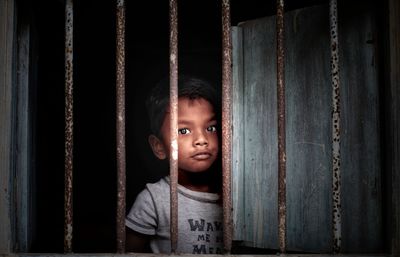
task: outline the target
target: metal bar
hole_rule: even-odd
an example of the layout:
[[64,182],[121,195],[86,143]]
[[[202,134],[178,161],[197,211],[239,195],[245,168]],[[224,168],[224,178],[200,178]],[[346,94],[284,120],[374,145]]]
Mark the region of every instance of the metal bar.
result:
[[125,134],[125,5],[124,0],[117,0],[117,27],[116,31],[117,35],[116,41],[116,93],[117,97],[116,102],[116,110],[117,150],[117,215],[116,219],[117,239],[117,252],[122,254],[125,250],[125,221],[126,199],[126,157]]
[[169,47],[170,51],[170,124],[170,134],[171,138],[170,153],[170,177],[171,181],[170,200],[170,218],[171,252],[176,254],[178,237],[178,197],[177,193],[178,177],[178,100],[178,16],[178,11],[177,0],[170,0],[169,3],[170,43]]
[[66,0],[65,11],[65,179],[64,202],[64,210],[65,214],[64,221],[64,252],[71,253],[72,251],[73,223],[73,201],[72,197],[73,189],[73,0]]
[[284,0],[277,0],[277,16],[276,20],[277,26],[277,92],[278,126],[278,208],[279,230],[279,247],[281,253],[286,253],[286,142],[285,125],[285,92],[284,53]]
[[232,108],[231,104],[232,100],[232,45],[231,32],[230,9],[230,0],[222,0],[222,45],[223,43],[222,68],[222,163],[223,173],[222,171],[223,179],[223,227],[224,249],[225,253],[230,253],[232,245],[232,232],[233,234],[231,187],[231,174],[232,144],[231,146],[232,131],[231,126]]
[[332,182],[333,200],[333,210],[332,214],[333,222],[333,249],[334,253],[339,253],[341,248],[341,197],[340,193],[341,187],[340,160],[340,92],[339,69],[339,44],[338,39],[337,16],[337,0],[330,0],[330,23],[331,59],[331,67],[332,89],[332,159],[332,166],[333,178]]

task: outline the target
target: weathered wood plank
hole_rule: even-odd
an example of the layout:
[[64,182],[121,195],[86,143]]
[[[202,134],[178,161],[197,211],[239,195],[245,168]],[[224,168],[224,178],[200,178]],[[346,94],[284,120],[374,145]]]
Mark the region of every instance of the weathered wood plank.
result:
[[16,146],[15,153],[15,193],[16,239],[17,251],[22,252],[29,252],[33,222],[31,215],[32,198],[31,191],[32,178],[31,169],[32,158],[31,151],[31,123],[32,109],[30,109],[30,49],[31,25],[27,13],[24,13],[25,9],[20,6],[18,16],[19,18],[17,32],[18,36],[17,47],[17,56],[16,93],[15,93],[17,105],[16,106],[15,142]]
[[339,50],[340,58],[342,120],[341,137],[342,200],[342,248],[344,252],[375,252],[382,251],[383,240],[382,227],[382,201],[380,147],[379,98],[377,73],[379,62],[376,55],[373,35],[376,33],[372,1],[366,1],[360,6],[350,6],[339,10]]
[[276,77],[272,74],[276,74],[275,47],[275,17],[270,17],[254,22],[247,22],[241,25],[243,29],[244,91],[244,111],[241,119],[244,124],[243,132],[244,140],[244,198],[245,227],[244,243],[249,246],[278,249],[278,235],[277,222],[278,218],[277,201],[277,170],[278,166],[277,157],[277,118]]
[[329,10],[326,6],[298,10],[290,13],[286,17],[286,62],[287,134],[287,231],[288,250],[298,250],[316,252],[330,252],[332,248],[332,193],[331,186],[332,182],[331,125],[331,94],[329,24]]
[[400,256],[400,2],[397,0],[389,0],[389,44],[390,66],[389,70],[390,76],[390,93],[389,97],[390,101],[389,106],[390,120],[389,133],[391,138],[389,147],[391,168],[392,191],[391,194],[392,198],[391,203],[392,207],[391,220],[392,225],[391,248],[392,256]]
[[[232,144],[232,199],[236,199],[233,202],[234,236],[235,240],[243,240],[242,235],[244,235],[246,227],[244,223],[244,208],[239,207],[244,204],[244,194],[243,190],[244,174],[244,162],[243,139],[244,141],[243,132],[243,121],[239,115],[232,115],[232,140],[235,144]],[[243,51],[232,51],[233,72],[232,99],[232,113],[243,113],[243,101],[244,97],[243,92]],[[242,42],[242,29],[239,27],[232,27],[232,49],[243,49]]]
[[11,0],[0,1],[0,87],[0,219],[1,223],[0,236],[0,253],[10,253],[11,249],[11,223],[10,210],[11,206],[10,199],[11,195],[10,191],[11,167],[12,121],[12,99],[13,59],[14,29],[14,1]]

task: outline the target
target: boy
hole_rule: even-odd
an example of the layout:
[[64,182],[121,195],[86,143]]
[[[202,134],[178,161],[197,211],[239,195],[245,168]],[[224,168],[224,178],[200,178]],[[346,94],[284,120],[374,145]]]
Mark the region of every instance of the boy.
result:
[[[220,176],[217,159],[219,159],[218,120],[218,97],[214,88],[205,81],[195,78],[180,76],[178,83],[178,201],[178,237],[177,252],[195,254],[222,253],[222,209],[220,203]],[[126,218],[127,234],[127,251],[145,252],[150,250],[155,253],[170,253],[170,195],[169,176],[153,184],[147,184],[145,189],[138,195],[133,206]],[[168,81],[164,79],[153,90],[146,103],[149,113],[152,132],[148,140],[153,152],[159,160],[169,160],[170,142],[169,86]]]

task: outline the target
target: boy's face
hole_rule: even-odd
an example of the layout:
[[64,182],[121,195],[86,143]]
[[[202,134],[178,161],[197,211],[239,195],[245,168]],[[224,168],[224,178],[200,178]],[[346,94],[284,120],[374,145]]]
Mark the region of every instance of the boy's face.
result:
[[[217,158],[219,150],[217,131],[216,127],[217,123],[213,107],[208,101],[202,98],[197,99],[179,98],[178,101],[178,164],[180,172],[202,172],[208,170]],[[169,157],[170,145],[170,115],[168,111],[165,116],[163,124],[161,128],[161,140],[153,136],[153,140],[149,138],[153,151],[158,158],[163,159]]]

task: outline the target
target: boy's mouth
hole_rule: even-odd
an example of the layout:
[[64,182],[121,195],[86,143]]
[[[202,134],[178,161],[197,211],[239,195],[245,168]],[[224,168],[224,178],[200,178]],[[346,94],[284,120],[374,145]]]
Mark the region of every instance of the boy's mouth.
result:
[[198,160],[205,160],[211,157],[211,153],[207,152],[201,152],[194,154],[192,157],[193,159]]

